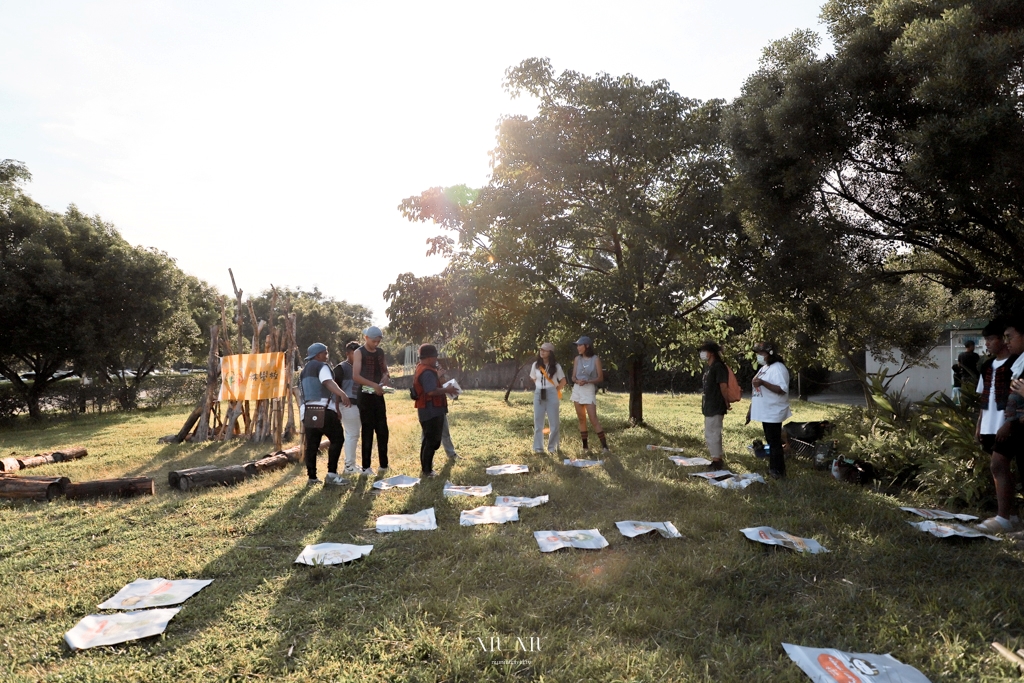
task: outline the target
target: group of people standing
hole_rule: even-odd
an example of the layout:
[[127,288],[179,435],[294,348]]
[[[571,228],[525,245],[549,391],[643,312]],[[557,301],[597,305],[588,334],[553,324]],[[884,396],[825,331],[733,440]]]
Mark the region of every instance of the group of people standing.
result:
[[[298,385],[301,396],[299,413],[305,428],[304,456],[309,485],[318,484],[316,455],[323,436],[329,439],[327,472],[323,484],[342,485],[349,483],[338,471],[341,452],[345,451],[344,474],[373,476],[372,461],[373,442],[376,436],[379,468],[376,473],[385,474],[389,468],[388,454],[389,432],[384,395],[389,388],[390,376],[384,351],[380,347],[384,335],[379,327],[371,326],[363,331],[364,344],[353,341],[345,345],[346,360],[331,368],[327,346],[318,342],[309,347]],[[431,344],[420,347],[421,365],[433,370],[432,376],[421,377],[418,366],[416,378],[423,386],[423,401],[417,400],[421,421],[429,424],[430,444],[436,443],[425,461],[421,451],[421,462],[431,465],[434,452],[443,444],[450,459],[457,457],[448,426],[446,401],[439,401],[439,375],[436,367],[437,351]],[[361,466],[355,462],[361,432]],[[432,467],[425,467],[425,472],[432,476]],[[428,427],[424,426],[425,444]],[[440,394],[454,393],[445,389]]]
[[[768,448],[769,475],[777,479],[786,477],[786,467],[782,438],[782,422],[792,415],[789,402],[789,390],[790,374],[773,344],[761,341],[754,348],[758,368],[752,380],[751,402],[746,416],[745,425],[753,420],[761,422]],[[710,470],[725,470],[723,443],[723,427],[724,417],[738,397],[730,390],[730,371],[723,360],[720,346],[712,341],[706,341],[699,349],[700,358],[705,365],[702,381],[702,413],[705,419],[704,433],[711,460]]]
[[978,368],[976,389],[980,407],[975,433],[976,440],[990,457],[990,468],[996,489],[997,515],[981,522],[977,527],[988,533],[1016,533],[1024,530],[1014,505],[1015,486],[1010,464],[1016,460],[1018,476],[1024,474],[1024,360],[1024,319],[994,320],[982,330],[988,356]]
[[[546,416],[549,430],[547,442],[548,452],[553,453],[559,451],[561,439],[559,409],[564,389],[568,383],[565,373],[555,356],[553,343],[545,342],[540,347],[537,358],[531,366],[529,376],[534,382],[534,424],[533,453],[542,453],[544,445],[544,422]],[[597,415],[596,404],[597,389],[604,381],[604,373],[600,357],[594,352],[591,337],[582,336],[575,342],[578,354],[574,359],[570,378],[572,383],[571,398],[576,411],[584,456],[589,452],[588,418],[601,445],[601,453],[610,453],[606,436]]]

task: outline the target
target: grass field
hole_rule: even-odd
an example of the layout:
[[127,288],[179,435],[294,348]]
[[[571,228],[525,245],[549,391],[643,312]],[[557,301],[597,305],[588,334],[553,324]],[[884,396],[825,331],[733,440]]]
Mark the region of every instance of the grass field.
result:
[[[683,446],[697,456],[703,453],[699,396],[645,396],[646,428],[626,429],[627,396],[601,396],[599,406],[614,453],[602,468],[576,469],[531,452],[532,412],[529,394],[515,394],[507,406],[498,392],[471,392],[452,407],[452,432],[461,457],[453,467],[440,452],[441,476],[412,488],[373,494],[366,478],[341,489],[307,488],[301,465],[235,486],[183,494],[166,486],[169,469],[253,459],[268,450],[235,443],[164,445],[155,440],[180,428],[186,410],[101,415],[0,432],[0,454],[34,453],[77,442],[88,446],[85,460],[39,468],[32,474],[64,474],[76,480],[143,474],[157,479],[156,497],[90,502],[0,503],[0,679],[16,681],[198,681],[231,680],[336,681],[807,681],[782,651],[781,642],[862,652],[888,652],[923,671],[932,681],[1010,681],[1018,675],[989,648],[993,639],[1015,648],[1024,646],[1024,552],[1009,543],[942,541],[915,531],[897,505],[927,503],[839,483],[800,460],[790,462],[788,479],[733,492],[714,488],[644,446],[649,443]],[[71,653],[62,635],[125,584],[137,578],[214,578],[214,583],[187,602],[161,639]],[[496,494],[551,496],[549,505],[520,511],[521,522],[497,526],[459,527],[459,511],[485,503],[476,498],[446,499],[440,494],[446,478],[457,484],[493,483]],[[419,429],[410,400],[389,397],[392,473],[417,474]],[[313,567],[292,564],[304,545],[326,541],[375,545],[371,556],[347,566]],[[597,527],[611,543],[607,549],[539,553],[532,531]],[[807,557],[749,542],[738,529],[765,524],[820,541],[831,553]],[[735,471],[763,471],[745,447],[760,431],[734,414],[726,418],[726,458]],[[439,530],[378,535],[372,528],[377,515],[435,507]],[[613,524],[626,519],[674,522],[684,539],[623,538]],[[563,448],[568,456],[580,455],[572,405],[562,405]],[[508,461],[529,464],[531,474],[488,478],[483,468]],[[794,403],[799,420],[820,419],[840,409]]]

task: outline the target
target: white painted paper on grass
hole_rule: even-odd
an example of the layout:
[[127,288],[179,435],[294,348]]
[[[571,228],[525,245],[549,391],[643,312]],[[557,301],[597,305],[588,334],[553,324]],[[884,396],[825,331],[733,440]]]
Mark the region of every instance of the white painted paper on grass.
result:
[[383,515],[376,520],[376,530],[381,533],[409,530],[433,530],[437,529],[435,514],[433,507],[413,514],[395,514]]
[[900,507],[901,510],[916,514],[927,519],[936,520],[934,519],[945,520],[956,519],[962,521],[973,521],[978,519],[978,517],[966,514],[958,513],[950,513],[945,511],[932,509],[924,509],[909,507]]
[[975,528],[961,524],[952,522],[938,522],[928,520],[920,522],[907,522],[912,526],[940,538],[946,538],[956,536],[967,538],[986,538],[997,541],[1001,540],[998,536],[987,534]]
[[419,483],[421,479],[405,475],[397,475],[374,482],[371,487],[382,490],[388,490],[394,488],[404,488],[411,487]]
[[681,538],[681,535],[671,522],[627,521],[617,521],[616,525],[621,534],[628,537],[634,537],[655,531],[665,538]]
[[542,495],[537,497],[497,496],[495,500],[495,505],[505,507],[536,507],[546,503],[550,500],[548,495]]
[[72,650],[86,649],[99,646],[112,645],[154,636],[163,633],[169,622],[182,608],[178,607],[93,615],[85,617],[69,631],[65,635],[65,640]]
[[457,486],[448,481],[443,488],[443,493],[445,497],[467,496],[476,497],[489,496],[492,492],[492,487],[490,483],[485,486]]
[[309,565],[331,565],[347,563],[365,556],[369,555],[374,545],[358,545],[335,543],[321,543],[312,545],[307,545],[294,562]]
[[929,679],[914,667],[902,663],[888,654],[849,653],[833,649],[822,649],[798,646],[783,642],[783,647],[792,661],[815,683],[930,683]]
[[563,464],[569,466],[583,468],[603,465],[603,460],[572,459],[564,459]]
[[471,510],[465,510],[461,512],[460,521],[460,525],[467,526],[485,524],[501,524],[512,521],[519,521],[518,508],[514,507],[500,506],[482,506]]
[[452,387],[456,389],[455,397],[460,396],[463,391],[457,380],[453,378],[442,385],[443,388]]
[[711,460],[701,457],[693,457],[669,456],[669,459],[678,466],[706,466],[711,464]]
[[735,475],[731,477],[719,480],[708,479],[709,483],[715,486],[727,489],[744,489],[752,483],[766,483],[762,475],[755,473],[744,473]]
[[529,470],[528,466],[520,464],[504,464],[489,467],[484,471],[489,475],[497,475],[514,474],[527,473]]
[[794,536],[786,532],[769,527],[754,527],[740,530],[748,539],[765,544],[781,546],[795,551],[816,554],[828,552],[823,546],[813,539]]
[[153,607],[160,607],[182,603],[210,584],[213,580],[168,580],[161,578],[154,579],[138,579],[126,585],[111,598],[98,605],[99,609],[121,610],[126,609],[134,610]]
[[666,451],[671,452],[676,452],[683,453],[688,451],[682,448],[665,446],[659,445],[647,444],[646,449],[651,451],[656,450]]
[[688,476],[704,478],[709,481],[726,477],[731,477],[735,474],[728,470],[715,470],[717,471],[692,473]]
[[533,532],[541,552],[551,552],[563,548],[571,547],[582,549],[600,549],[610,545],[597,529],[584,530],[558,531],[550,530]]

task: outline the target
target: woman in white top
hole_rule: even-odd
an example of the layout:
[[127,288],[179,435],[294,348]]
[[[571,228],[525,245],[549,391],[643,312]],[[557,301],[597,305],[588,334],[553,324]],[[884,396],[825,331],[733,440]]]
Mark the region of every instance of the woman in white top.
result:
[[596,413],[596,396],[597,386],[604,380],[601,360],[592,349],[592,340],[587,336],[581,336],[576,343],[578,355],[574,360],[572,374],[573,387],[571,396],[578,418],[584,455],[588,452],[588,439],[587,420],[588,416],[601,443],[603,453],[609,453],[606,437]]
[[543,434],[544,418],[547,414],[549,427],[548,452],[558,451],[560,440],[560,432],[559,411],[562,389],[567,383],[563,370],[555,358],[553,344],[546,342],[540,348],[538,357],[531,367],[530,376],[535,383],[534,404],[534,429],[533,452],[543,453]]
[[782,440],[782,422],[792,415],[789,403],[789,388],[790,374],[772,343],[762,342],[754,346],[759,368],[752,382],[752,391],[751,404],[747,415],[746,424],[753,420],[762,422],[765,438],[769,446],[769,475],[777,479],[785,477],[786,471]]

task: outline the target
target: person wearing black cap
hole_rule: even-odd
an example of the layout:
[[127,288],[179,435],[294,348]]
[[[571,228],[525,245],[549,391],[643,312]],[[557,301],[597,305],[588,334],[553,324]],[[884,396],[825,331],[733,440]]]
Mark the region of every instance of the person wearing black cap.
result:
[[711,459],[709,470],[716,471],[725,469],[723,442],[723,425],[724,417],[729,410],[728,393],[729,374],[721,355],[721,347],[713,341],[707,340],[699,348],[700,358],[705,365],[702,380],[703,393],[702,398],[702,413],[704,417],[704,435]]
[[578,419],[584,455],[588,452],[588,439],[587,420],[588,416],[601,443],[603,453],[610,453],[602,425],[598,419],[596,409],[596,399],[597,387],[604,379],[603,370],[600,358],[594,353],[591,337],[581,336],[576,343],[578,355],[574,360],[572,372],[573,386],[571,396]]
[[351,404],[350,399],[334,380],[334,375],[328,363],[328,347],[320,342],[310,345],[299,380],[303,401],[300,407],[300,419],[304,418],[307,407],[321,406],[325,407],[322,427],[305,427],[305,444],[304,455],[307,469],[308,485],[318,484],[316,459],[322,437],[326,435],[330,443],[328,454],[328,472],[325,478],[325,485],[343,485],[349,483],[336,472],[345,439],[339,413],[339,404],[346,407]]
[[441,445],[445,417],[448,411],[447,396],[458,392],[455,386],[441,387],[438,371],[438,350],[434,345],[424,344],[419,347],[419,361],[413,379],[413,391],[422,433],[420,456],[422,476],[433,477],[437,475],[433,468],[433,459],[435,453]]

